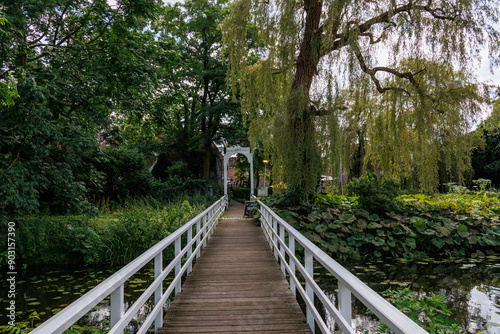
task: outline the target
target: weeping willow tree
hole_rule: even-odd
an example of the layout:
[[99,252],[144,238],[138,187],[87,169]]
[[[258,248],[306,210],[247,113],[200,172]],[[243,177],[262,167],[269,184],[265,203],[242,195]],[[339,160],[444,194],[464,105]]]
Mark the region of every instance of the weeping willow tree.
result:
[[[356,85],[355,77],[369,80],[371,87],[383,95],[384,104],[393,104],[396,113],[413,113],[416,118],[413,125],[418,130],[410,133],[398,133],[405,117],[401,118],[401,124],[381,115],[374,118],[367,114],[366,125],[380,122],[375,128],[387,127],[387,136],[411,135],[423,138],[435,138],[441,132],[463,130],[463,122],[440,126],[428,121],[442,111],[441,117],[452,118],[456,116],[446,114],[455,102],[439,96],[444,90],[433,89],[432,83],[424,85],[419,78],[430,71],[425,62],[414,61],[417,68],[401,61],[410,58],[452,64],[458,72],[470,68],[482,49],[486,46],[492,56],[498,49],[500,34],[493,26],[499,20],[499,0],[412,0],[393,1],[299,0],[236,0],[229,15],[222,24],[223,40],[229,63],[228,77],[234,89],[239,89],[243,109],[250,123],[251,141],[265,137],[273,144],[273,162],[282,169],[289,191],[300,193],[303,199],[312,198],[315,193],[317,182],[325,162],[337,165],[342,153],[341,125],[353,120],[342,119],[343,110],[340,92]],[[425,166],[429,157],[436,154],[422,146],[418,152],[411,153]],[[391,170],[408,173],[404,164],[394,161]],[[388,164],[382,150],[378,150],[380,164]]]
[[[365,113],[367,121],[363,123],[365,140],[369,141],[365,163],[376,167],[385,176],[400,180],[408,188],[428,193],[437,190],[440,179],[462,183],[466,174],[471,172],[470,155],[472,148],[478,144],[479,137],[472,130],[477,120],[477,116],[481,114],[486,92],[482,86],[475,84],[471,75],[463,71],[455,71],[451,65],[411,58],[402,62],[400,66],[413,73],[418,69],[426,69],[414,78],[421,91],[410,85],[404,89],[391,91],[376,99],[371,99],[370,107],[365,107],[363,111],[356,110],[356,102],[349,112],[354,115]],[[390,78],[388,84],[395,86],[404,87],[404,82],[399,78]],[[427,94],[426,98],[422,98],[421,94]],[[353,89],[356,95],[359,89]]]

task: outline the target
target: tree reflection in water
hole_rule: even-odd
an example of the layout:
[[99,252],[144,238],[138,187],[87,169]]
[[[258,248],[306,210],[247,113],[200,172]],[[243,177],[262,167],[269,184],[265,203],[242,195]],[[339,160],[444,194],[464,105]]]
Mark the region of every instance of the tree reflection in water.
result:
[[[490,256],[480,259],[474,259],[446,260],[430,259],[410,261],[403,259],[387,259],[374,262],[362,262],[343,264],[354,274],[376,291],[380,293],[390,288],[395,289],[407,287],[420,296],[432,293],[439,295],[447,295],[446,302],[454,320],[458,322],[459,326],[465,329],[467,334],[475,334],[479,331],[489,334],[500,334],[500,258],[496,256]],[[377,329],[378,321],[374,317],[366,314],[366,307],[353,297],[353,323],[358,329],[363,328],[372,334]],[[321,273],[317,277],[318,284],[327,292],[331,299],[335,303],[337,288],[337,280],[328,273]],[[334,324],[333,319],[327,315],[327,321],[333,330]]]

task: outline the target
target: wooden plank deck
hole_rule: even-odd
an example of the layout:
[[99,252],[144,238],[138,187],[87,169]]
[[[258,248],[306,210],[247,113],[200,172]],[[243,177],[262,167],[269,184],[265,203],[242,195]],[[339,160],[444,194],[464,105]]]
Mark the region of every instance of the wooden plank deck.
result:
[[173,303],[165,313],[164,327],[158,330],[157,334],[178,333],[311,333],[303,314],[280,270],[279,266],[270,249],[261,229],[256,221],[241,218],[243,214],[243,207],[240,203],[231,206],[202,253],[182,287],[182,292],[177,295]]

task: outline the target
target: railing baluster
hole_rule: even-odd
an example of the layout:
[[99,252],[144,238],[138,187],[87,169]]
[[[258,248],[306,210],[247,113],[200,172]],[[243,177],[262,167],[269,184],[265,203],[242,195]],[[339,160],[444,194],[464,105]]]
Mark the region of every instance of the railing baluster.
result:
[[[204,237],[206,235],[207,231],[206,227],[207,223],[207,216],[209,216],[209,212],[208,211],[206,215],[204,215],[203,220],[203,226],[202,224],[203,233],[202,237]],[[203,247],[201,248],[205,248],[206,246],[207,239],[205,239],[203,243]]]
[[124,313],[124,286],[122,283],[119,287],[110,294],[110,326],[113,327],[121,318]]
[[[295,274],[295,263],[293,260],[292,256],[290,256],[289,261],[289,265],[291,270],[290,274],[290,288],[294,296],[296,297],[296,289],[295,282],[291,277],[296,275]],[[289,246],[290,251],[294,258],[296,256],[295,251],[295,239],[293,235],[289,234]]]
[[[196,242],[196,246],[197,248],[200,242],[200,237],[199,233],[201,229],[201,219],[198,219],[196,222],[196,233],[197,237]],[[199,248],[196,255],[196,258],[197,260],[200,256],[200,252]]]
[[[173,256],[177,257],[181,251],[181,237],[183,236],[179,236],[175,241],[175,255]],[[177,276],[180,271],[181,267],[181,259],[179,259],[179,260],[175,265],[175,276]],[[176,295],[181,292],[181,281],[180,279],[175,288],[175,295]]]
[[[187,244],[188,244],[192,241],[193,227],[190,227],[187,232]],[[187,273],[188,276],[191,273],[192,269],[192,262],[191,262],[188,264]],[[187,258],[191,258],[190,257],[192,254],[192,246],[190,246],[187,251]]]
[[[313,269],[314,271],[313,262],[313,255],[310,251],[306,249],[304,252],[305,252],[305,269],[312,279],[314,278],[314,274]],[[308,306],[307,308],[307,321],[313,333],[315,332],[315,327],[314,316],[312,311]],[[306,289],[306,294],[313,304],[314,304],[314,292],[312,287],[310,283],[306,280],[305,285]]]
[[[280,252],[283,258],[285,258],[285,251],[284,247],[285,239],[285,231],[284,226],[280,224],[279,227],[279,232],[280,238],[283,243],[284,244],[280,244]],[[286,276],[285,267],[285,265],[283,261],[281,261],[281,269],[284,275]]]
[[[278,221],[273,217],[271,217],[272,221],[272,228],[277,235],[278,232]],[[278,249],[275,248],[274,250],[274,254],[275,258],[279,261],[278,253]],[[275,245],[278,245],[277,237],[273,232],[273,240]]]
[[[154,259],[154,275],[155,279],[159,276],[161,275],[163,269],[162,256],[162,252],[160,252]],[[163,281],[155,291],[154,296],[154,301],[155,305],[159,302],[162,296],[163,288]],[[156,317],[154,322],[155,330],[156,330],[163,326],[163,311],[161,311]]]
[[340,313],[350,326],[352,322],[352,309],[351,296],[351,292],[345,285],[340,282],[338,284],[338,291],[339,309]]

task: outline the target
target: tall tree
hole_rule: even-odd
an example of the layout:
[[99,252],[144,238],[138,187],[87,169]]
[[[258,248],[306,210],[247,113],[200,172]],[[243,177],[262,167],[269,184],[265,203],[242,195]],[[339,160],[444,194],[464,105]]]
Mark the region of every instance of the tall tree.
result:
[[104,0],[87,1],[81,0],[7,0],[2,3],[6,21],[0,36],[0,82],[12,74],[18,81],[17,88],[19,95],[14,104],[0,107],[0,210],[13,214],[20,214],[36,210],[44,203],[65,208],[71,208],[83,203],[88,189],[98,182],[99,178],[91,162],[97,151],[97,134],[111,122],[111,113],[136,112],[148,107],[158,69],[155,65],[155,43],[153,34],[145,30],[159,9],[160,1],[147,2],[130,0],[117,1],[116,6],[112,7]]
[[[324,96],[338,96],[338,90],[349,86],[350,75],[360,71],[378,92],[384,94],[396,92],[417,97],[421,100],[423,108],[434,109],[437,97],[420,85],[418,78],[425,71],[425,67],[409,70],[400,61],[409,57],[452,63],[460,69],[469,68],[484,46],[488,44],[491,55],[498,47],[499,34],[492,24],[498,21],[500,5],[497,0],[473,0],[435,1],[429,0],[379,1],[311,0],[296,1],[284,0],[239,0],[234,3],[230,16],[223,23],[224,43],[228,50],[230,66],[229,80],[241,88],[242,105],[245,112],[261,115],[274,120],[274,140],[280,148],[278,157],[285,169],[289,190],[301,193],[303,198],[314,198],[318,176],[322,169],[316,122],[319,116],[335,114],[335,103],[328,103]],[[249,31],[258,35],[259,46],[249,50],[247,41]],[[262,59],[258,65],[248,66],[248,59],[256,54]],[[258,120],[250,126],[261,127]],[[385,80],[391,76],[398,80]]]
[[493,112],[488,119],[485,120],[476,131],[480,135],[484,138],[484,146],[479,146],[474,149],[472,160],[472,164],[474,171],[474,178],[477,179],[482,178],[491,180],[492,184],[496,189],[500,188],[500,100],[498,97],[495,102]]
[[238,104],[232,103],[229,89],[225,79],[227,69],[222,60],[221,45],[222,35],[218,25],[228,13],[227,0],[190,0],[167,7],[164,15],[158,27],[161,31],[161,40],[166,41],[173,41],[178,51],[179,57],[177,64],[171,64],[172,80],[167,79],[168,88],[164,92],[161,98],[172,101],[169,106],[164,105],[158,109],[157,114],[158,119],[170,118],[169,132],[177,150],[181,154],[180,158],[192,157],[189,163],[191,167],[198,165],[196,161],[202,161],[200,170],[194,172],[204,178],[209,178],[212,155],[212,144],[215,138],[220,137],[225,128],[232,127],[233,122],[238,123],[240,111]]

